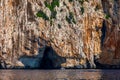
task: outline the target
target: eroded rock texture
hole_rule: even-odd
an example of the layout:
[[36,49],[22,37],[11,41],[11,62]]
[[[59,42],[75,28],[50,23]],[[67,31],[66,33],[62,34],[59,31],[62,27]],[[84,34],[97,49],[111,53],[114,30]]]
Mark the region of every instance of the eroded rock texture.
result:
[[[54,10],[57,14],[52,14],[54,13],[50,9],[50,8],[45,6],[45,1],[47,1],[47,5],[48,4],[52,3],[52,0],[0,0],[0,57],[1,61],[4,61],[7,66],[5,67],[8,68],[12,68],[16,66],[18,67],[20,66],[24,66],[26,65],[19,61],[23,55],[27,56],[28,57],[35,57],[39,54],[41,54],[39,58],[41,62],[44,55],[46,55],[45,50],[39,52],[39,48],[40,49],[46,46],[50,46],[55,50],[48,54],[50,55],[55,52],[60,57],[65,58],[65,60],[62,59],[62,60],[57,57],[53,55],[48,57],[47,59],[53,59],[53,61],[48,63],[54,63],[55,65],[53,66],[60,64],[60,66],[65,67],[73,67],[75,66],[81,68],[93,68],[95,67],[94,60],[94,56],[101,54],[101,30],[104,16],[103,11],[101,0],[59,0],[59,6],[55,6]],[[40,11],[44,12],[48,17],[50,19],[44,19],[44,17],[37,17],[36,14]],[[113,28],[108,26],[109,31]],[[51,14],[56,17],[54,17],[50,18]],[[26,67],[31,67],[28,63]],[[106,40],[104,44],[106,44]],[[117,23],[116,20],[115,23]],[[107,36],[106,39],[107,41]],[[109,32],[108,33],[109,36]]]
[[103,64],[116,65],[120,65],[120,0],[102,0],[102,6],[103,4],[104,13],[108,16],[105,18],[108,18],[104,21],[103,28],[104,26],[104,31],[103,31],[105,35],[103,36],[105,36],[103,42],[103,53],[101,54],[101,58],[100,62]]

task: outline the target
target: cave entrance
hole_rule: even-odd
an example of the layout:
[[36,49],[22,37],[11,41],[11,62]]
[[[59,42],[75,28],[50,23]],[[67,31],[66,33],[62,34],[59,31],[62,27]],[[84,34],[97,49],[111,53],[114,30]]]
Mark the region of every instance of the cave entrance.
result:
[[41,61],[40,68],[43,69],[53,69],[54,67],[54,65],[52,59],[50,58],[50,54],[53,54],[52,48],[51,47],[47,47],[45,50],[43,57]]
[[46,47],[45,51],[43,55],[43,57],[41,61],[40,68],[43,69],[60,69],[61,68],[61,64],[65,62],[66,62],[66,58],[60,56],[54,51],[52,47]]

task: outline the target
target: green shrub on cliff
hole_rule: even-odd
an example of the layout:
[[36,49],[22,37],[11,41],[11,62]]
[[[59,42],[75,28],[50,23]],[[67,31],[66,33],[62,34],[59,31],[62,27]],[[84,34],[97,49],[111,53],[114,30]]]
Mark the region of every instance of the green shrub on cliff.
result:
[[105,14],[105,18],[108,19],[110,18],[110,15],[109,14]]
[[[51,26],[52,24],[52,19],[55,18],[56,18],[57,13],[58,12],[53,9],[57,6],[58,8],[59,6],[59,0],[54,0],[50,3],[49,3],[46,1],[44,1],[45,6],[51,11],[50,22]],[[37,12],[36,16],[39,17],[43,18],[45,20],[49,20],[49,17],[41,10],[38,12]]]
[[46,7],[50,9],[51,13],[51,15],[50,19],[56,18],[57,11],[54,10],[54,9],[56,6],[59,7],[59,0],[54,0],[50,3],[49,4],[46,0],[44,3]]
[[55,10],[54,9],[56,6],[59,7],[59,0],[54,0],[50,3],[49,4],[46,0],[44,3],[46,7],[50,9],[51,12]]
[[36,16],[39,17],[43,18],[45,20],[49,20],[49,18],[44,12],[40,10],[40,11],[37,12]]
[[81,12],[83,15],[84,11],[84,7],[81,7]]

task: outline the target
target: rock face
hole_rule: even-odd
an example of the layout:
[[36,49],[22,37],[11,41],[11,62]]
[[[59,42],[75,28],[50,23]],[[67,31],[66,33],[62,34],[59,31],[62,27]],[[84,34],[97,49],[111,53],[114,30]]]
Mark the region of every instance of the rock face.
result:
[[[0,0],[0,55],[0,60],[4,61],[7,69],[8,68],[21,67],[25,67],[36,68],[36,65],[38,65],[37,67],[47,68],[46,66],[50,64],[52,65],[52,68],[61,67],[65,67],[70,68],[68,67],[90,68],[95,68],[94,57],[101,55],[101,57],[100,62],[103,63],[106,58],[109,59],[109,57],[106,55],[110,53],[110,58],[115,57],[115,58],[119,57],[119,50],[120,46],[119,40],[120,42],[119,35],[119,28],[116,26],[119,26],[119,20],[116,18],[120,18],[119,13],[116,7],[119,7],[118,2],[120,2],[119,0],[115,1],[111,4],[109,0],[53,0]],[[110,17],[107,14],[106,17],[110,19],[107,20],[104,19],[104,12],[110,14]],[[101,32],[102,26],[104,31],[102,36],[102,30]],[[33,62],[33,64],[29,64],[29,60]],[[49,49],[45,48],[43,48],[47,46],[48,47],[49,45]],[[103,21],[105,26],[104,28],[103,25]],[[105,28],[106,28],[107,31],[105,33]],[[109,6],[111,6],[111,9],[109,9]],[[101,36],[103,37],[101,42]],[[109,4],[105,3],[109,2]],[[42,49],[42,51],[38,50]],[[105,58],[104,53],[106,56]],[[112,55],[115,54],[114,56]]]
[[106,20],[104,21],[104,25],[102,26],[106,29],[104,29],[105,31],[105,35],[102,48],[104,49],[102,49],[103,53],[102,51],[100,62],[103,64],[114,65],[120,65],[120,7],[119,3],[120,5],[120,0],[102,0],[102,4],[103,6],[104,12],[106,15]]

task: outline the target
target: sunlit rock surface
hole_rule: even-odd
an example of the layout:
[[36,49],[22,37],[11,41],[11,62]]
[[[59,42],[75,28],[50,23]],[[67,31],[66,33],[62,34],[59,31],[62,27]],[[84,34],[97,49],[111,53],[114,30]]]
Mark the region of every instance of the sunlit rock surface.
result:
[[[41,66],[43,63],[44,65],[52,64],[52,68],[59,67],[66,67],[71,68],[69,67],[88,68],[95,68],[96,66],[94,62],[94,57],[101,55],[102,56],[101,61],[101,63],[107,62],[114,63],[111,57],[115,57],[115,58],[119,57],[119,39],[119,28],[116,26],[119,26],[119,20],[116,18],[119,18],[119,11],[120,10],[115,7],[119,7],[119,0],[110,2],[109,0],[85,0],[81,1],[77,0],[59,0],[59,7],[58,5],[54,7],[54,9],[51,8],[45,5],[45,1],[49,4],[53,2],[53,0],[4,0],[0,0],[0,61],[2,64],[4,69],[5,68],[26,67],[35,68],[36,64]],[[103,20],[104,20],[107,32],[106,30],[106,32],[105,38],[102,44],[101,40],[102,32],[101,30],[103,26]],[[42,11],[48,17],[38,17],[36,14],[40,11]],[[104,11],[106,13],[110,13],[110,17],[109,20],[105,20]],[[47,46],[51,47],[52,51],[50,53],[46,48],[43,47]],[[34,59],[36,63],[32,64],[29,63],[29,59],[34,62]],[[41,49],[44,48],[41,52],[39,49]],[[111,8],[109,8],[109,5],[111,5]],[[46,53],[48,57],[45,57]],[[35,57],[39,55],[41,56],[39,57]],[[44,60],[46,60],[46,64],[44,62]],[[118,61],[116,64],[120,62],[117,60]],[[51,11],[55,11],[54,13]],[[110,59],[109,61],[106,59]],[[108,54],[109,56],[106,55]],[[43,61],[42,63],[40,62]]]

